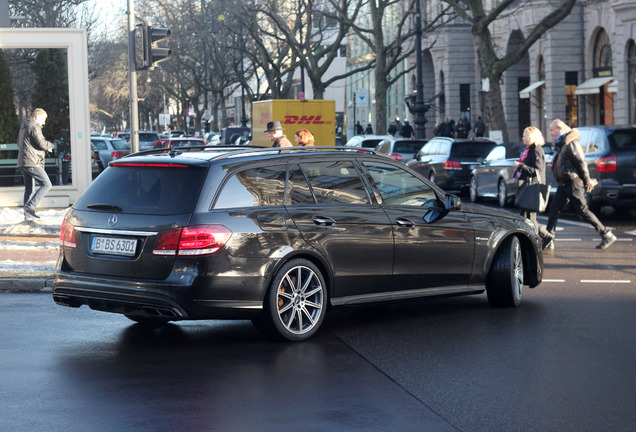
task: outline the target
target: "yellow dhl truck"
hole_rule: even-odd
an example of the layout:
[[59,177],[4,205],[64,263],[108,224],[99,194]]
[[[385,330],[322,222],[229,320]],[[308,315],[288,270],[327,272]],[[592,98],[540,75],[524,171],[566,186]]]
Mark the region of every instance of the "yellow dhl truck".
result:
[[336,125],[334,100],[295,100],[279,99],[253,102],[252,109],[252,145],[271,146],[266,130],[268,121],[280,121],[283,128],[283,132],[293,145],[296,145],[294,138],[296,131],[300,129],[308,129],[314,136],[316,146],[335,146],[335,133]]

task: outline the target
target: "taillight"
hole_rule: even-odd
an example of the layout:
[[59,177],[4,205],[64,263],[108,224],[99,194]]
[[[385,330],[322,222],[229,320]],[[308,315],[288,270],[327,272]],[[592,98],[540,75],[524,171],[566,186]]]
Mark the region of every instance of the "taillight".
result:
[[196,226],[186,227],[160,232],[157,236],[153,253],[155,255],[188,255],[186,256],[213,254],[223,247],[231,237],[232,233],[229,229],[221,225],[200,225]]
[[460,162],[456,161],[446,161],[443,163],[443,167],[444,169],[453,170],[461,170],[462,168]]
[[117,159],[123,157],[124,155],[125,154],[121,151],[115,151],[111,152],[112,159]]
[[616,156],[610,156],[599,159],[597,163],[597,172],[615,172],[617,169],[617,160]]
[[402,161],[403,159],[401,155],[400,154],[396,154],[394,153],[390,155],[390,157],[397,161]]
[[60,245],[65,248],[69,248],[74,249],[77,247],[75,239],[75,231],[74,226],[65,220],[63,220],[60,235]]

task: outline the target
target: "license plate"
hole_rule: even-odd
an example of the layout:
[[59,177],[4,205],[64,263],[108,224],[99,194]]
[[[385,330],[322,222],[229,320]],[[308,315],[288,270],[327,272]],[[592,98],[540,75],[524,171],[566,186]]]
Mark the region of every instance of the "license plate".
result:
[[104,254],[128,256],[134,256],[136,251],[137,241],[136,239],[126,239],[109,237],[95,236],[92,239],[91,248],[91,252]]

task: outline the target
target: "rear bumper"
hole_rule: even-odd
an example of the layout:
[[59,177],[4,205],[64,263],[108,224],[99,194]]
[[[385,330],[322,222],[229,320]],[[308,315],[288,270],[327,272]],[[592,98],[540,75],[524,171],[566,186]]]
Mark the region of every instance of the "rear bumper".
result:
[[592,197],[594,202],[621,207],[636,207],[636,184],[624,185],[617,184],[612,182],[613,183],[601,183],[598,194],[594,194]]
[[[209,319],[249,319],[262,311],[265,288],[256,280],[243,279],[238,281],[221,278],[196,278],[191,285],[179,285],[168,283],[145,281],[133,281],[74,274],[57,270],[55,276],[53,294],[54,301],[59,305],[73,307],[88,306],[92,309],[107,312],[146,317],[157,317],[172,320]],[[234,289],[238,286],[250,289]]]

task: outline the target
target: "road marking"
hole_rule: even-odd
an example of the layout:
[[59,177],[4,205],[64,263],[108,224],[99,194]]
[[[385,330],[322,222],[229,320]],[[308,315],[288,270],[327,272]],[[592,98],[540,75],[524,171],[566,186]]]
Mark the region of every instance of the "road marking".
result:
[[566,281],[563,279],[543,279],[543,281],[541,282],[548,283],[563,283]]
[[636,236],[636,230],[632,231],[626,231],[625,234]]
[[582,239],[580,238],[566,238],[560,239],[562,238],[559,238],[555,239],[555,242],[573,242],[582,241]]
[[615,283],[628,284],[632,282],[629,280],[582,280],[579,282],[584,283]]

